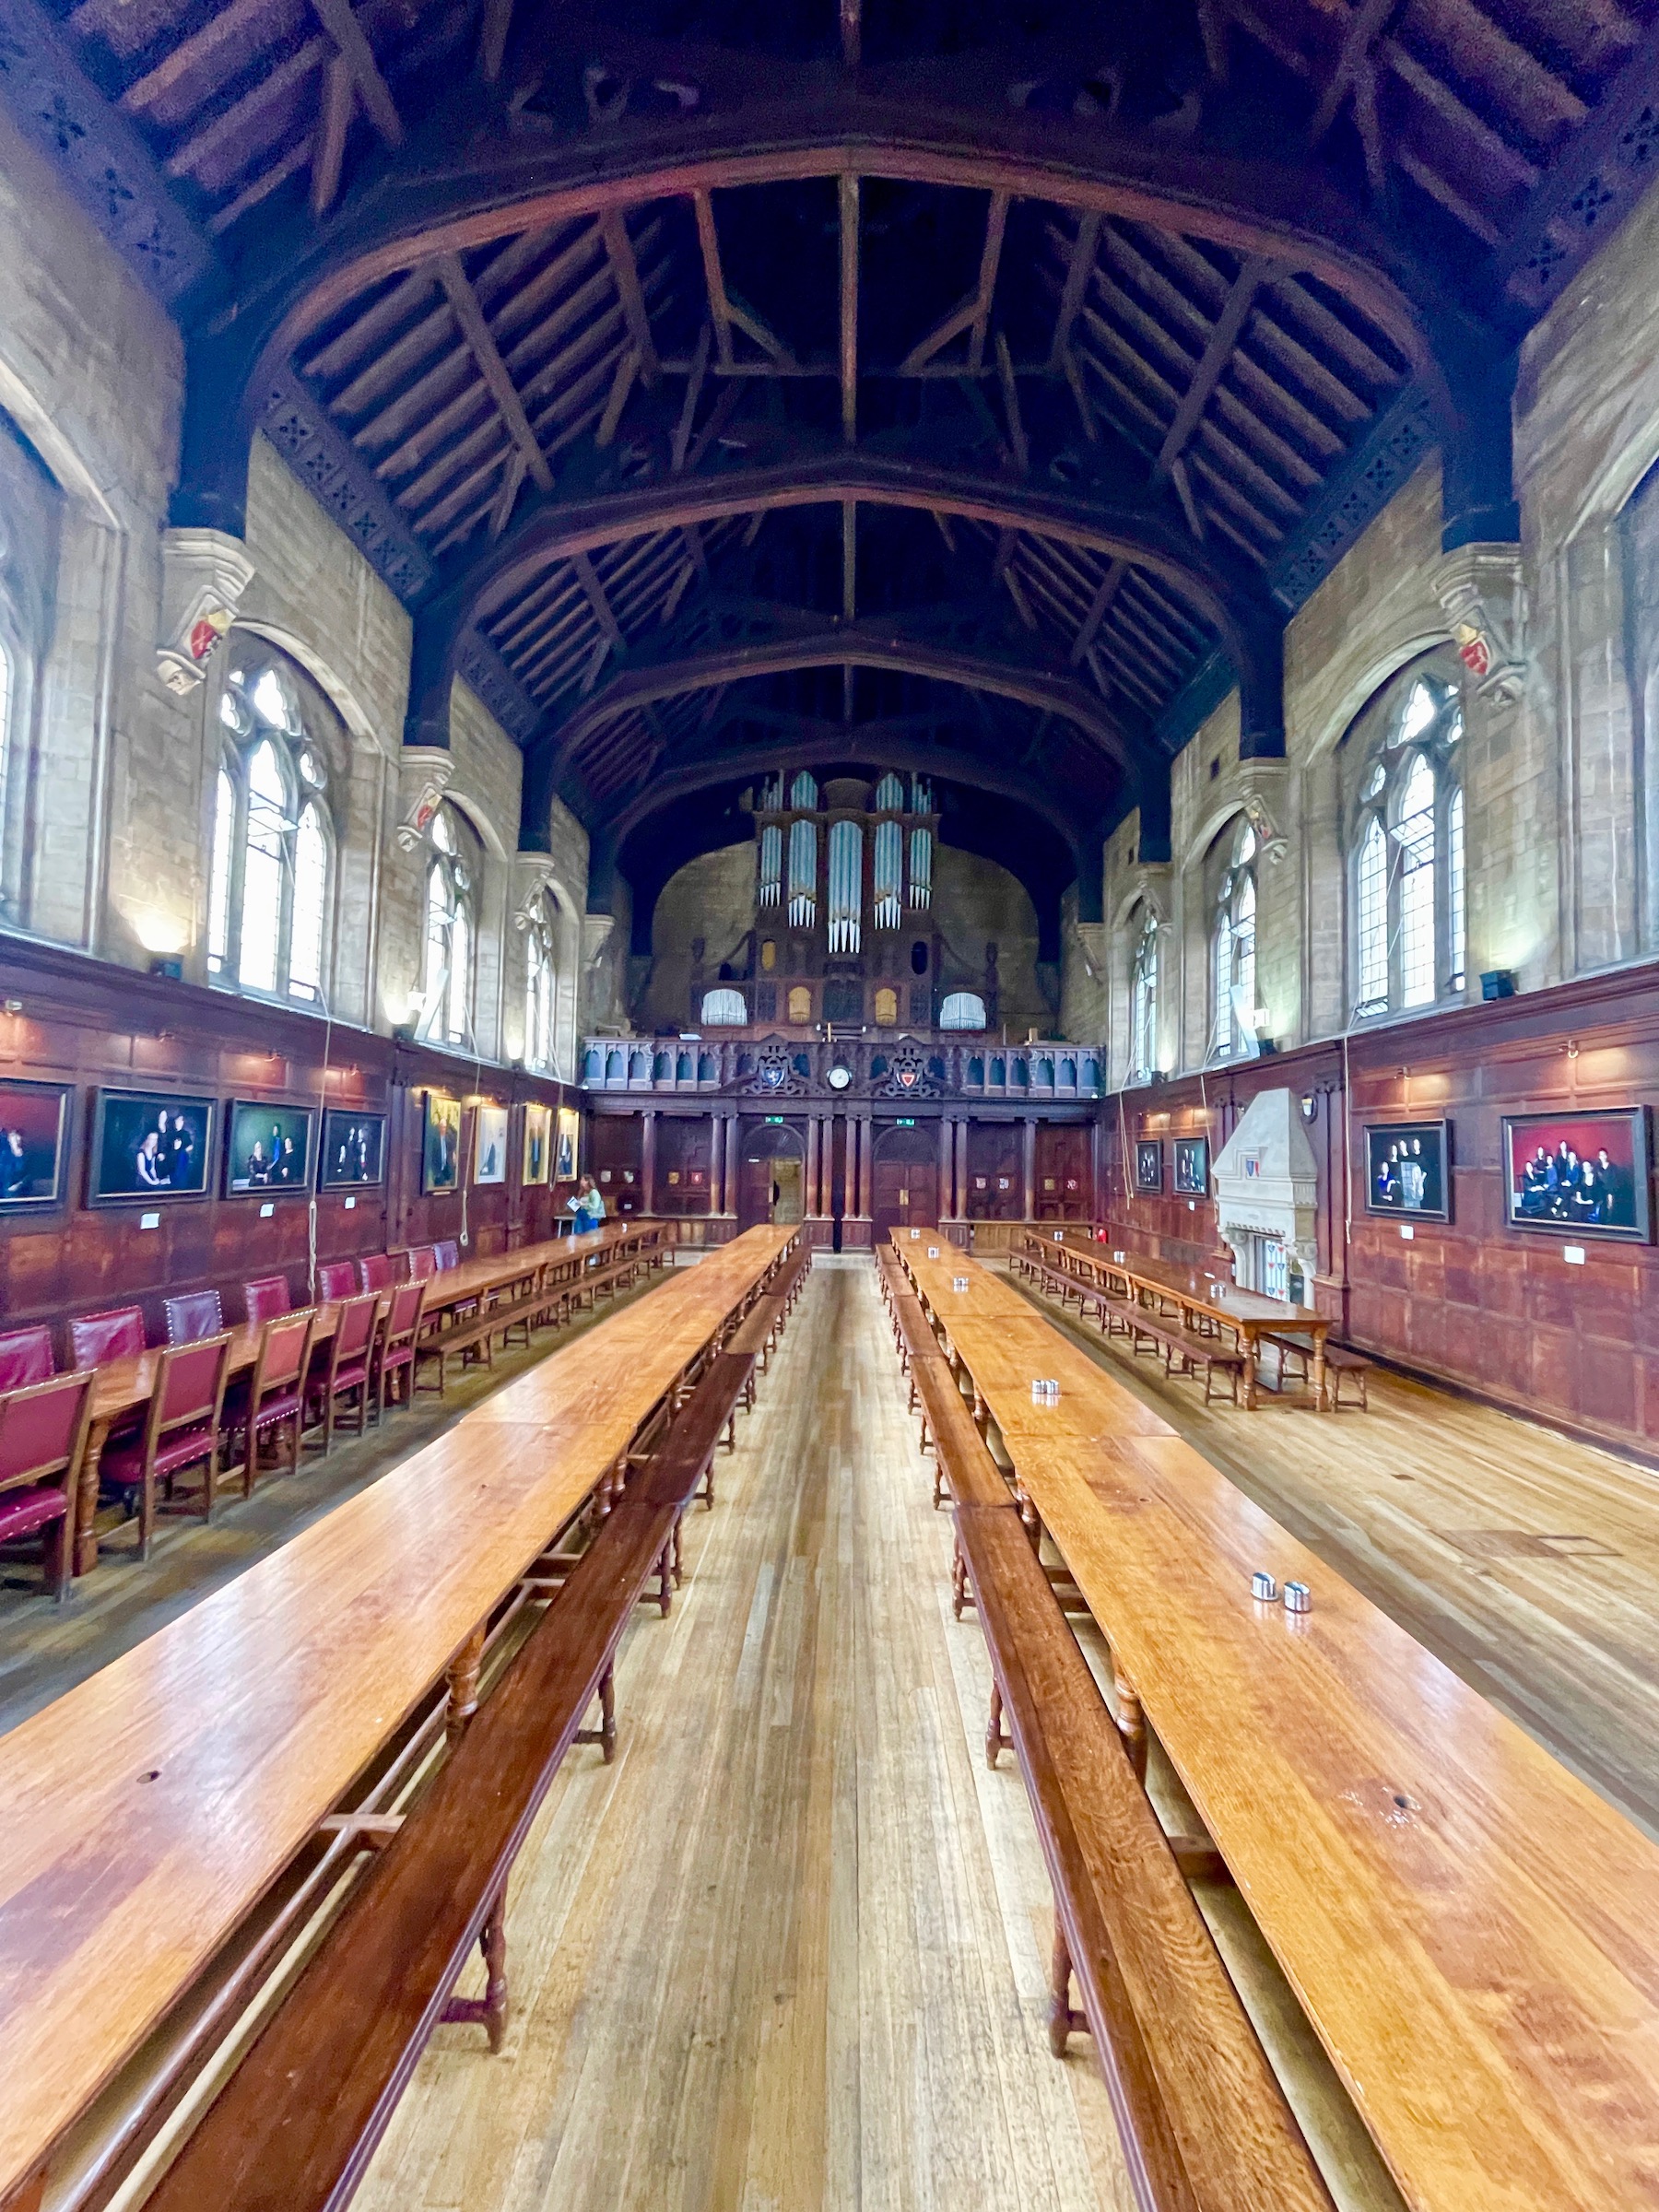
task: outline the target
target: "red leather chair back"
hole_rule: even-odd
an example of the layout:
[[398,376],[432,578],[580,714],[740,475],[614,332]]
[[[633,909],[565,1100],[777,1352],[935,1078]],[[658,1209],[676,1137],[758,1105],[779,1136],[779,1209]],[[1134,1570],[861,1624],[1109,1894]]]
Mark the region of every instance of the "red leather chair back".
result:
[[261,1352],[259,1385],[261,1395],[276,1390],[292,1388],[300,1379],[308,1357],[314,1313],[309,1309],[266,1320]]
[[157,1389],[160,1403],[159,1431],[163,1434],[175,1428],[216,1418],[223,1397],[223,1380],[232,1337],[228,1331],[209,1338],[180,1344],[163,1353],[159,1363]]
[[392,1260],[388,1254],[375,1254],[363,1257],[358,1265],[363,1291],[384,1289],[393,1287],[395,1277]]
[[69,1326],[73,1360],[76,1369],[92,1368],[122,1358],[142,1354],[146,1347],[143,1317],[139,1307],[109,1311],[72,1320]]
[[379,1294],[371,1293],[347,1300],[339,1309],[333,1348],[333,1361],[336,1368],[362,1357],[370,1343],[377,1317],[384,1302]]
[[326,1302],[334,1302],[351,1299],[358,1290],[359,1283],[358,1264],[352,1260],[324,1264],[319,1269],[317,1277],[317,1291],[319,1299]]
[[435,1273],[437,1266],[436,1248],[432,1246],[411,1248],[408,1257],[411,1280],[428,1280]]
[[426,1294],[424,1280],[397,1287],[394,1293],[387,1327],[387,1346],[392,1347],[412,1340],[417,1331]]
[[446,1240],[435,1244],[433,1250],[438,1269],[445,1271],[458,1267],[460,1263],[459,1246],[455,1240]]
[[164,1304],[168,1346],[195,1344],[224,1330],[221,1296],[216,1288],[169,1298]]
[[0,1490],[42,1483],[56,1474],[69,1474],[78,1464],[88,1424],[94,1377],[89,1371],[76,1371],[12,1392],[0,1398]]
[[55,1371],[50,1327],[43,1324],[36,1324],[0,1335],[0,1391],[10,1391],[50,1380]]
[[278,1275],[254,1280],[243,1285],[247,1321],[252,1325],[258,1325],[276,1316],[286,1314],[291,1311],[291,1295],[287,1276]]

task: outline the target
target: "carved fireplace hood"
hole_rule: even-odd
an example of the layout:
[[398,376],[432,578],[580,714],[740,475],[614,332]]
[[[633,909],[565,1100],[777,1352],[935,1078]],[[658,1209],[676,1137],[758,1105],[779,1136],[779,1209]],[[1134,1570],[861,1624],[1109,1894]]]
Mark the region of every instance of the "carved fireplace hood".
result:
[[1219,1235],[1244,1260],[1247,1239],[1263,1236],[1280,1240],[1300,1263],[1306,1279],[1312,1285],[1317,1264],[1317,1167],[1295,1098],[1288,1089],[1272,1089],[1253,1098],[1213,1167]]

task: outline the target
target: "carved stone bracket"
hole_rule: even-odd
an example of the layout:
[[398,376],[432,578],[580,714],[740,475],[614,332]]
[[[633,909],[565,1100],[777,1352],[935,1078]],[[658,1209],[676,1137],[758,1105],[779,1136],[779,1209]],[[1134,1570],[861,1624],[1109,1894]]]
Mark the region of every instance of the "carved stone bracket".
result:
[[1471,544],[1442,556],[1434,576],[1435,590],[1474,694],[1494,706],[1512,707],[1522,698],[1526,672],[1524,588],[1521,547],[1505,544]]
[[554,885],[554,868],[546,855],[520,853],[513,856],[514,887],[512,925],[518,932],[526,932],[541,918],[543,895]]
[[1285,778],[1285,763],[1253,761],[1250,765],[1253,782],[1242,794],[1242,807],[1260,851],[1270,865],[1277,866],[1284,862],[1289,847],[1279,820]]
[[405,747],[400,759],[405,791],[409,794],[406,813],[394,832],[399,848],[410,853],[420,843],[441,803],[454,769],[451,754],[439,747]]
[[204,680],[213,651],[234,622],[237,607],[256,571],[241,540],[216,529],[182,527],[166,530],[162,539],[163,578],[163,627],[158,648],[158,671],[165,686],[183,698]]
[[[1130,871],[1126,892],[1126,905],[1120,912],[1130,912],[1136,902],[1144,904],[1160,931],[1166,931],[1171,926],[1173,867],[1170,863],[1140,862]],[[1080,935],[1086,925],[1078,924]]]

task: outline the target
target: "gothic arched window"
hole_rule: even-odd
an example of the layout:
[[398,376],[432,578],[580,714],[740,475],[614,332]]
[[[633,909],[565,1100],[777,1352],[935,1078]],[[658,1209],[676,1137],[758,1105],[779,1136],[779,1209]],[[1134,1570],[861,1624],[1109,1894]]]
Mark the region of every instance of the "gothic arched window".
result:
[[1247,820],[1241,819],[1234,830],[1216,893],[1211,933],[1212,1056],[1219,1060],[1250,1053],[1256,1041],[1255,1002],[1256,917],[1255,836]]
[[331,939],[334,834],[328,801],[329,755],[344,751],[338,721],[314,685],[274,649],[238,653],[249,641],[235,640],[218,699],[218,719],[223,741],[214,790],[208,911],[208,971],[214,980],[246,990],[321,1006],[326,1002],[326,966]]
[[474,896],[478,875],[473,840],[452,806],[445,804],[435,813],[429,830],[429,845],[426,877],[426,913],[422,972],[422,1011],[418,1033],[423,1039],[458,1044],[468,1042],[473,1034],[472,994],[476,931]]
[[1159,979],[1158,923],[1150,909],[1143,905],[1140,910],[1142,919],[1132,959],[1130,1002],[1130,1080],[1146,1081],[1156,1069]]
[[1345,739],[1353,1006],[1356,1019],[1424,1006],[1464,989],[1466,937],[1465,912],[1465,806],[1457,769],[1463,722],[1456,662],[1443,650],[1406,668],[1378,694]]

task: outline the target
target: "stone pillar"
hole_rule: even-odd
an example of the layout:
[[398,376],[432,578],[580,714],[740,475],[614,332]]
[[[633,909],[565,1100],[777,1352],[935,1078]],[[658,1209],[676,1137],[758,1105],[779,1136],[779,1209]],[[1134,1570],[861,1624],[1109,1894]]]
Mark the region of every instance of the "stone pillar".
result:
[[641,1159],[641,1209],[647,1216],[655,1213],[655,1152],[657,1112],[655,1109],[644,1109],[642,1112],[642,1128]]
[[1022,1218],[1028,1221],[1035,1219],[1035,1148],[1036,1117],[1027,1115],[1022,1123]]

